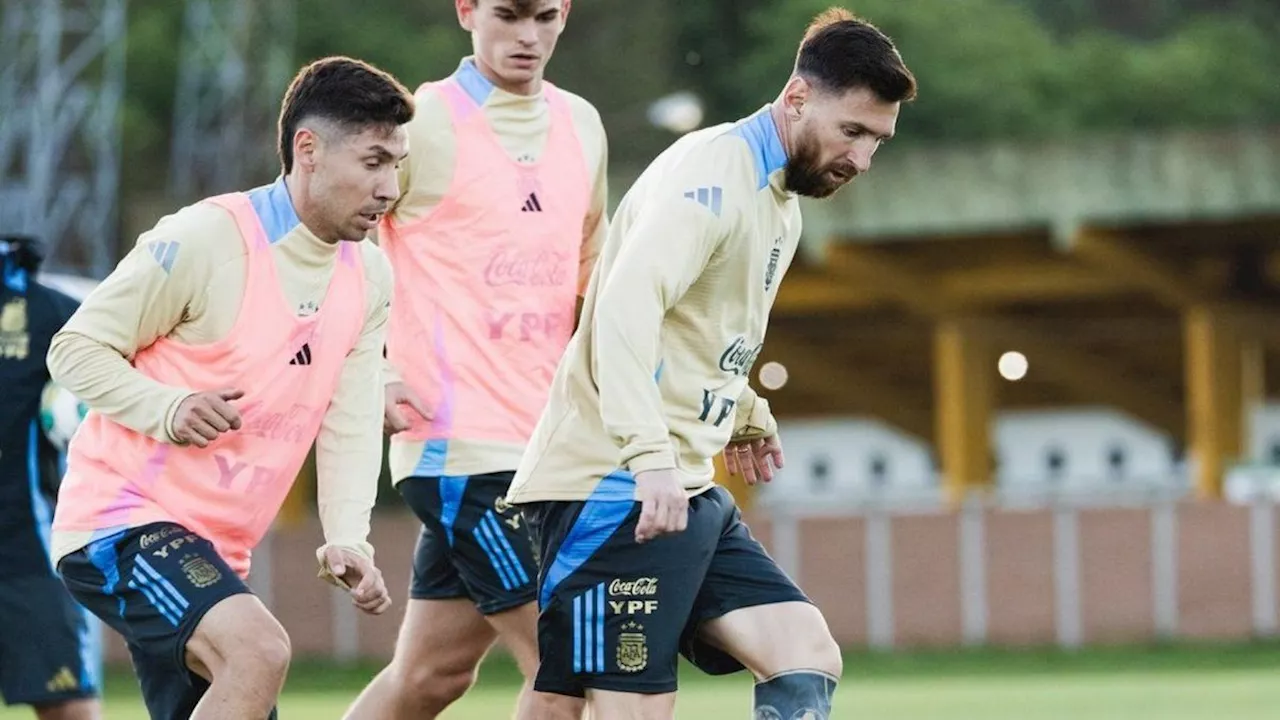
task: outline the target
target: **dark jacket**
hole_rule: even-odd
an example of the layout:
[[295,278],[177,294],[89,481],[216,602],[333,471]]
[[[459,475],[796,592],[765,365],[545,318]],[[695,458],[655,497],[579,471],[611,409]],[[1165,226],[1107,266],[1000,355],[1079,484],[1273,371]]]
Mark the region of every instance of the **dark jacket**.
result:
[[40,261],[39,249],[25,239],[15,242],[9,238],[0,238],[0,373],[0,563],[0,576],[17,577],[49,572],[47,539],[62,461],[57,451],[45,438],[39,424],[40,395],[49,378],[46,357],[52,336],[65,324],[78,305],[67,295],[33,281]]

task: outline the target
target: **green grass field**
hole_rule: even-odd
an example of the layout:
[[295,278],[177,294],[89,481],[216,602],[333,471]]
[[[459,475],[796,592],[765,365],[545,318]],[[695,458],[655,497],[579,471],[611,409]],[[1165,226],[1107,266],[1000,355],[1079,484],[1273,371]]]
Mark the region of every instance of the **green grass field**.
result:
[[[834,717],[852,720],[1174,720],[1208,719],[1257,720],[1276,717],[1280,703],[1280,643],[1239,646],[1183,646],[1163,648],[1090,650],[1082,653],[974,651],[891,655],[849,654]],[[329,720],[339,718],[346,706],[376,669],[368,666],[339,668],[300,663],[293,670],[280,708],[283,719]],[[678,718],[750,718],[750,682],[746,677],[708,678],[685,666],[677,709]],[[443,716],[455,720],[499,720],[508,717],[519,680],[509,662],[497,657],[486,665],[476,689]],[[107,680],[106,717],[110,720],[145,720],[131,675],[114,671]],[[27,709],[0,710],[0,720],[32,717]]]

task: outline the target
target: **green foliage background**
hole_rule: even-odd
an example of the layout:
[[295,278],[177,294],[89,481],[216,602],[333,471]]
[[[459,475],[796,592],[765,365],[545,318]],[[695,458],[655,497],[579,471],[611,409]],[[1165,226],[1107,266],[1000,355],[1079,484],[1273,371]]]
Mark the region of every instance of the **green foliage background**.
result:
[[[1224,126],[1280,122],[1280,4],[1270,0],[862,0],[840,3],[892,34],[920,82],[920,98],[902,114],[898,143],[957,142],[998,137],[1030,138],[1151,128]],[[578,0],[549,72],[551,80],[594,101],[610,134],[612,163],[623,175],[646,162],[673,138],[646,123],[645,110],[652,101],[672,91],[693,90],[707,102],[707,122],[730,121],[771,100],[788,75],[798,39],[812,16],[832,3],[826,0]],[[357,56],[393,72],[411,87],[448,74],[469,49],[469,39],[457,24],[452,3],[445,0],[300,0],[295,52],[297,64],[335,52]],[[130,3],[125,131],[125,198],[164,192],[184,10],[181,2]],[[279,38],[253,38],[255,52]],[[262,123],[262,142],[270,143],[271,123]]]

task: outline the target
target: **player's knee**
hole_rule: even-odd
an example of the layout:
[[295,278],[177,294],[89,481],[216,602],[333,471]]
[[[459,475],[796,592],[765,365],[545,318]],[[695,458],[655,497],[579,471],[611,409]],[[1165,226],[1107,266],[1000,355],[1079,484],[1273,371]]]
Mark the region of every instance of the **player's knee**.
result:
[[808,653],[812,659],[809,665],[811,669],[817,670],[837,678],[841,677],[843,673],[843,658],[841,650],[828,629],[824,626],[809,639]]
[[585,698],[575,697],[534,691],[530,691],[526,700],[519,709],[517,720],[582,720],[586,703]]
[[83,699],[51,704],[44,704],[35,706],[35,714],[38,720],[99,720],[101,716],[99,702],[95,699]]
[[789,628],[786,640],[772,649],[763,661],[750,666],[758,679],[795,671],[815,671],[841,678],[843,671],[842,652],[824,623],[801,625]]
[[254,622],[241,633],[237,633],[235,638],[230,638],[218,648],[225,661],[224,670],[235,674],[238,680],[259,683],[266,687],[282,685],[291,660],[291,642],[286,630],[273,618],[268,617],[260,622]]
[[432,711],[437,712],[461,698],[470,689],[476,678],[476,668],[459,665],[452,667],[436,665],[420,665],[412,667],[397,667],[397,683],[400,687],[402,698],[418,712]]
[[843,659],[841,649],[833,637],[824,619],[818,613],[813,613],[811,622],[805,622],[787,630],[791,643],[782,662],[771,663],[770,674],[780,674],[785,672],[806,670],[820,672],[838,678],[843,675]]
[[291,642],[286,632],[278,626],[276,632],[266,633],[254,639],[245,649],[246,664],[253,666],[263,677],[264,682],[269,679],[282,681],[287,673],[291,658]]
[[234,676],[236,682],[265,687],[283,682],[291,657],[291,642],[283,627],[253,595],[241,594],[224,600],[208,611],[186,645],[186,661],[191,670],[210,680]]

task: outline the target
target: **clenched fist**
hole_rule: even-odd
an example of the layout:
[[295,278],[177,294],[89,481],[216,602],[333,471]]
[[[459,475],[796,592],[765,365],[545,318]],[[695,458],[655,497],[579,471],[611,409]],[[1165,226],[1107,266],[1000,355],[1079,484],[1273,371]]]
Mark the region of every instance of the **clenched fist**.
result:
[[201,448],[207,447],[210,443],[222,434],[240,428],[242,423],[240,412],[230,403],[243,397],[243,391],[232,389],[224,389],[216,391],[207,391],[194,394],[184,399],[179,406],[175,415],[173,425],[173,435],[179,442],[191,444]]

